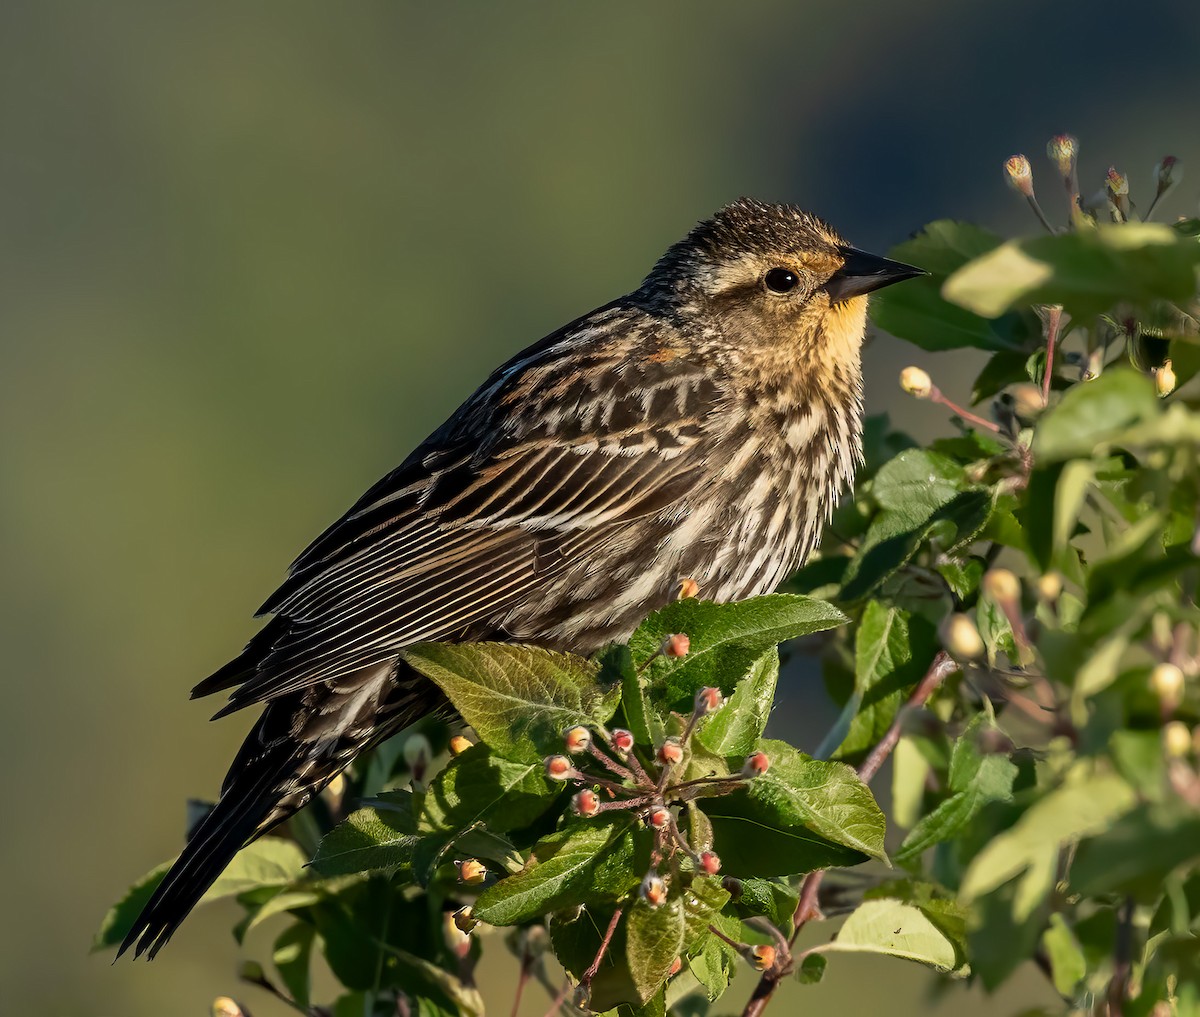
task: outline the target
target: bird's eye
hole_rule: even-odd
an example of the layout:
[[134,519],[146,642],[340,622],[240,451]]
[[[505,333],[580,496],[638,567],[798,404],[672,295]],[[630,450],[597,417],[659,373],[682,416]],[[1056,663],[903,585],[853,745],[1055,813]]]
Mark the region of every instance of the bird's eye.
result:
[[799,279],[795,272],[785,268],[776,267],[769,270],[764,277],[765,286],[771,291],[777,293],[786,293],[791,291],[798,285]]

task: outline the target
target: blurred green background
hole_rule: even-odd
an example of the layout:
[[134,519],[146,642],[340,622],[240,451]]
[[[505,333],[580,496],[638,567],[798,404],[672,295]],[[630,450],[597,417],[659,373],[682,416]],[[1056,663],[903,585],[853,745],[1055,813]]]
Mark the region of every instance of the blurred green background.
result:
[[[1132,173],[1135,200],[1150,189],[1150,166],[1168,151],[1199,167],[1200,15],[1195,2],[857,3],[169,4],[7,3],[0,7],[0,546],[0,630],[6,665],[0,744],[5,784],[0,860],[0,1009],[9,1014],[203,1015],[214,994],[235,991],[262,1017],[281,1008],[234,983],[233,909],[198,912],[153,966],[85,955],[99,917],[130,881],[179,849],[186,796],[213,796],[248,719],[208,726],[211,703],[189,703],[186,690],[236,651],[255,628],[249,617],[302,545],[441,420],[499,362],[562,322],[634,286],[661,251],[698,219],[740,193],[797,202],[825,216],[859,246],[883,250],[935,216],[975,219],[1009,232],[1034,226],[1001,182],[1001,160],[1024,149],[1042,171],[1045,204],[1061,216],[1041,148],[1051,133],[1068,129],[1082,136],[1084,184],[1098,183],[1110,160]],[[839,1012],[852,988],[861,1011],[961,1013],[965,989],[931,1004],[924,972],[900,964],[843,958],[819,988],[788,987],[778,1012]],[[868,408],[896,408],[920,434],[944,425],[933,406],[898,402],[896,370],[930,358],[885,337],[867,351]],[[1003,1014],[1045,997],[1032,978],[990,1001],[971,994],[975,1014]],[[801,739],[812,708],[794,675],[774,729]],[[507,1013],[509,965],[502,958],[483,967],[485,991]],[[957,354],[937,362],[944,389],[974,363]],[[1168,212],[1195,212],[1196,186],[1186,182]],[[541,1014],[547,1000],[532,992],[523,1013]]]

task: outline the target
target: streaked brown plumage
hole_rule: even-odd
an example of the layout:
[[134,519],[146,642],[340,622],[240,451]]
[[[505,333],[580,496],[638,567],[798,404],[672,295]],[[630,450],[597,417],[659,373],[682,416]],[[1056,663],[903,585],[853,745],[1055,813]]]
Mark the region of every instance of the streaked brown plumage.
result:
[[441,705],[436,689],[398,664],[398,650],[420,640],[510,640],[588,653],[629,634],[643,617],[670,600],[684,578],[695,579],[705,599],[734,600],[769,592],[804,560],[860,457],[860,350],[868,291],[915,274],[915,270],[849,249],[825,223],[797,209],[743,199],[723,209],[669,250],[637,290],[563,327],[500,367],[455,414],[302,553],[284,584],[261,609],[273,616],[238,658],[196,687],[194,697],[237,686],[220,715],[257,703],[267,704],[226,776],[219,803],[195,833],[121,946],[154,955],[239,848],[310,801],[355,755]]

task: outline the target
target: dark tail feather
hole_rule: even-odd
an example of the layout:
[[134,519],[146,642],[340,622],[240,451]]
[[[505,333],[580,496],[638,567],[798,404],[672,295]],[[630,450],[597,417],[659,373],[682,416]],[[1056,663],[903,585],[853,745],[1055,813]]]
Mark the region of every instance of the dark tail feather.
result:
[[230,688],[241,683],[254,675],[260,662],[270,651],[276,640],[286,631],[287,621],[284,617],[276,617],[269,620],[264,627],[249,640],[241,654],[196,685],[191,692],[191,699],[199,698]]
[[193,835],[144,908],[117,952],[118,958],[136,943],[135,958],[145,953],[153,958],[240,849],[249,841],[293,812],[300,802],[280,815],[276,815],[295,792],[287,790],[299,761],[284,746],[278,746],[282,751],[268,752],[250,767],[236,774],[215,807],[198,825]]
[[440,699],[428,682],[394,662],[368,667],[336,684],[328,684],[270,702],[245,740],[229,770],[218,803],[201,822],[125,937],[117,956],[134,947],[134,955],[154,957],[241,848],[303,807],[361,752],[438,708]]

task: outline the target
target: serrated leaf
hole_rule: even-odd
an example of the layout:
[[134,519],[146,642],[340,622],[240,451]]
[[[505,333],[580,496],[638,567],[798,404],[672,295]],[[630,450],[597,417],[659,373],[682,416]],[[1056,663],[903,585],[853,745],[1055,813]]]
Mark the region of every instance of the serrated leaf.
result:
[[785,935],[790,935],[795,911],[799,901],[799,891],[784,880],[751,877],[741,880],[742,893],[735,903],[738,914],[764,917]]
[[1128,784],[1116,775],[1100,774],[1080,777],[1049,792],[1035,802],[1009,829],[1001,831],[975,856],[964,876],[960,889],[960,899],[969,902],[998,887],[1027,869],[1041,863],[1051,848],[1055,853],[1060,846],[1107,828],[1112,821],[1133,807],[1136,799]]
[[1079,457],[1090,459],[1100,445],[1139,423],[1155,419],[1162,412],[1150,378],[1128,368],[1116,367],[1106,371],[1097,378],[1069,389],[1058,403],[1040,418],[1034,436],[1032,450],[1039,464]]
[[580,822],[549,835],[537,843],[525,868],[488,888],[477,900],[474,910],[478,919],[493,925],[513,925],[556,911],[582,904],[595,905],[597,901],[619,898],[639,883],[642,873],[634,870],[636,844],[631,832],[632,822],[628,816],[617,816],[610,820]]
[[833,757],[840,758],[865,753],[883,737],[894,718],[901,702],[925,673],[937,649],[936,635],[933,626],[923,618],[914,618],[906,611],[879,601],[872,601],[866,606],[855,635],[855,692],[857,707],[846,736]]
[[[849,619],[829,603],[791,594],[774,594],[733,603],[721,604],[689,598],[673,602],[649,617],[636,631],[629,643],[635,664],[650,662],[644,671],[647,699],[661,708],[690,711],[695,693],[704,686],[719,687],[725,695],[732,693],[737,680],[748,673],[755,661],[781,642],[841,625]],[[686,633],[691,641],[688,654],[680,659],[658,654],[665,637],[675,633]]]
[[724,706],[704,721],[694,737],[717,756],[743,756],[749,753],[762,734],[772,709],[779,670],[778,650],[773,647],[752,664],[749,673],[740,681]]
[[883,858],[884,818],[869,790],[848,765],[814,760],[778,741],[761,741],[758,747],[769,755],[771,767],[767,773],[750,781],[745,789],[724,796],[703,799],[701,807],[713,822],[715,847],[727,870],[742,876],[792,875],[833,865],[854,864],[868,857]]
[[619,684],[621,689],[621,704],[625,725],[633,735],[636,744],[650,747],[661,743],[665,735],[661,720],[656,713],[650,710],[646,700],[644,680],[635,667],[629,647],[623,644],[616,644],[603,650],[597,657],[601,667],[601,679],[610,678]]
[[992,516],[993,504],[991,493],[980,488],[960,492],[933,512],[886,509],[875,517],[847,571],[840,599],[851,601],[866,597],[911,560],[926,539],[939,527],[949,530],[944,550],[949,553],[967,545],[978,537]]
[[708,927],[714,920],[714,918],[729,901],[731,896],[717,877],[696,876],[682,896],[685,919],[684,948],[688,953],[693,952],[704,937],[710,935]]
[[996,317],[1008,311],[1038,304],[1061,304],[1072,317],[1079,318],[1098,313],[1124,301],[1144,305],[1160,300],[1184,301],[1194,296],[1196,285],[1195,267],[1200,261],[1200,246],[1162,223],[1131,223],[1009,241],[953,272],[942,287],[942,295],[949,301],[985,317]]
[[438,686],[481,739],[501,755],[532,762],[561,749],[561,732],[569,726],[602,724],[610,719],[620,698],[620,687],[601,688],[596,680],[600,665],[584,658],[534,647],[492,643],[460,644],[421,643],[401,651],[405,661]]
[[626,951],[627,962],[640,1002],[644,1003],[653,997],[665,982],[674,960],[682,954],[686,922],[683,904],[677,897],[656,908],[639,899],[627,912]]
[[940,928],[931,921],[920,908],[895,899],[874,899],[864,901],[847,919],[833,942],[821,948],[822,952],[861,952],[882,954],[918,962],[942,971],[953,971],[958,962],[955,946]]
[[395,871],[411,866],[413,853],[421,838],[417,817],[421,806],[419,797],[407,792],[393,792],[382,805],[358,809],[323,838],[311,863],[315,870],[327,877],[372,870]]
[[[561,786],[549,783],[545,777],[542,763],[516,762],[497,757],[485,743],[478,743],[458,756],[433,778],[422,797],[418,827],[423,836],[413,852],[413,867],[418,880],[426,884],[450,847],[472,838],[476,843],[463,849],[469,854],[506,863],[511,854],[511,846],[498,835],[527,826],[547,810],[561,791]],[[493,839],[490,847],[479,842],[485,837]],[[383,794],[380,800],[387,803],[393,795]]]

